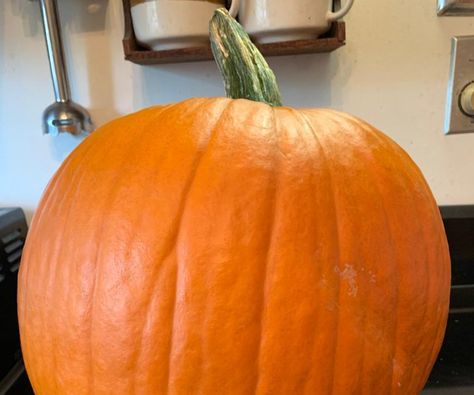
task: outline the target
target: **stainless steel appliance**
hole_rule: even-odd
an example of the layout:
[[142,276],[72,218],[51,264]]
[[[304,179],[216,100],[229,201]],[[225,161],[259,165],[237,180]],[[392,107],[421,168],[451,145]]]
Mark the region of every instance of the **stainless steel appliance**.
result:
[[22,362],[18,329],[16,296],[17,288],[17,278],[22,251],[27,231],[27,226],[23,211],[18,208],[0,208],[0,395],[29,395],[33,393],[26,376]]
[[449,318],[444,342],[436,363],[433,369],[423,395],[474,395],[474,389],[474,206],[454,206],[450,207],[442,207],[441,210],[449,243],[452,263],[452,282]]

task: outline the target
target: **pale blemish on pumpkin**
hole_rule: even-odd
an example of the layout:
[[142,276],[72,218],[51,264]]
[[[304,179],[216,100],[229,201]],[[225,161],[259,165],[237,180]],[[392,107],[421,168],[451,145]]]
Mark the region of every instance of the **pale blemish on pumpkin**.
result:
[[325,274],[324,273],[321,277],[320,282],[319,280],[319,285],[322,287],[326,287],[328,284],[328,282]]
[[356,281],[357,277],[357,273],[353,266],[349,264],[346,264],[342,270],[337,267],[335,269],[336,273],[338,273],[342,281],[346,281],[348,285],[349,289],[348,290],[348,295],[353,297],[357,296],[358,290],[357,282]]
[[333,312],[338,310],[339,309],[339,305],[336,300],[329,301],[331,302],[326,303],[326,309],[329,311]]
[[373,272],[369,270],[368,272],[369,276],[369,282],[372,283],[376,283],[376,276]]

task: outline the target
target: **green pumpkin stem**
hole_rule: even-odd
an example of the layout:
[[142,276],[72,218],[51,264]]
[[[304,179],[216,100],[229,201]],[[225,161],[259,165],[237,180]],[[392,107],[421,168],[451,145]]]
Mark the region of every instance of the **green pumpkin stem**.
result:
[[215,11],[209,25],[211,46],[214,58],[223,77],[227,96],[234,99],[241,98],[267,103],[271,106],[282,106],[281,97],[275,76],[262,55],[252,42],[243,28],[229,13],[225,8],[220,8]]

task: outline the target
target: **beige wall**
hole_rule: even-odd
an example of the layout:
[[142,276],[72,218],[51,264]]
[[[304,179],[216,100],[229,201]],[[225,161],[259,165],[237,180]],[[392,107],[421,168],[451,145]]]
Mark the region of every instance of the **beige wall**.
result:
[[[318,106],[331,107],[352,113],[365,119],[386,132],[408,151],[423,170],[440,204],[474,204],[474,135],[444,136],[443,131],[444,110],[449,62],[451,35],[474,35],[474,18],[437,18],[435,12],[435,0],[355,0],[355,6],[347,19],[347,46],[331,54],[310,55],[269,59],[279,79],[285,103],[294,106]],[[0,0],[0,205],[21,205],[30,211],[34,210],[44,186],[64,158],[80,140],[67,136],[54,138],[41,135],[40,120],[43,109],[52,102],[53,98],[37,3],[24,0]],[[59,0],[69,61],[73,96],[80,103],[90,108],[95,122],[100,125],[118,116],[152,104],[176,101],[192,96],[215,96],[223,94],[222,85],[213,62],[146,67],[136,66],[124,61],[121,47],[122,25],[121,0]]]

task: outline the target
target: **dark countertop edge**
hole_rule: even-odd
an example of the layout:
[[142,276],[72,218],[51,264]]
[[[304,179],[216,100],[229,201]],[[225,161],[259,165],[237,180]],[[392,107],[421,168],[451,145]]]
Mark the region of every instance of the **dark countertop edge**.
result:
[[470,218],[474,219],[474,205],[450,205],[446,206],[439,206],[443,219],[461,219]]

